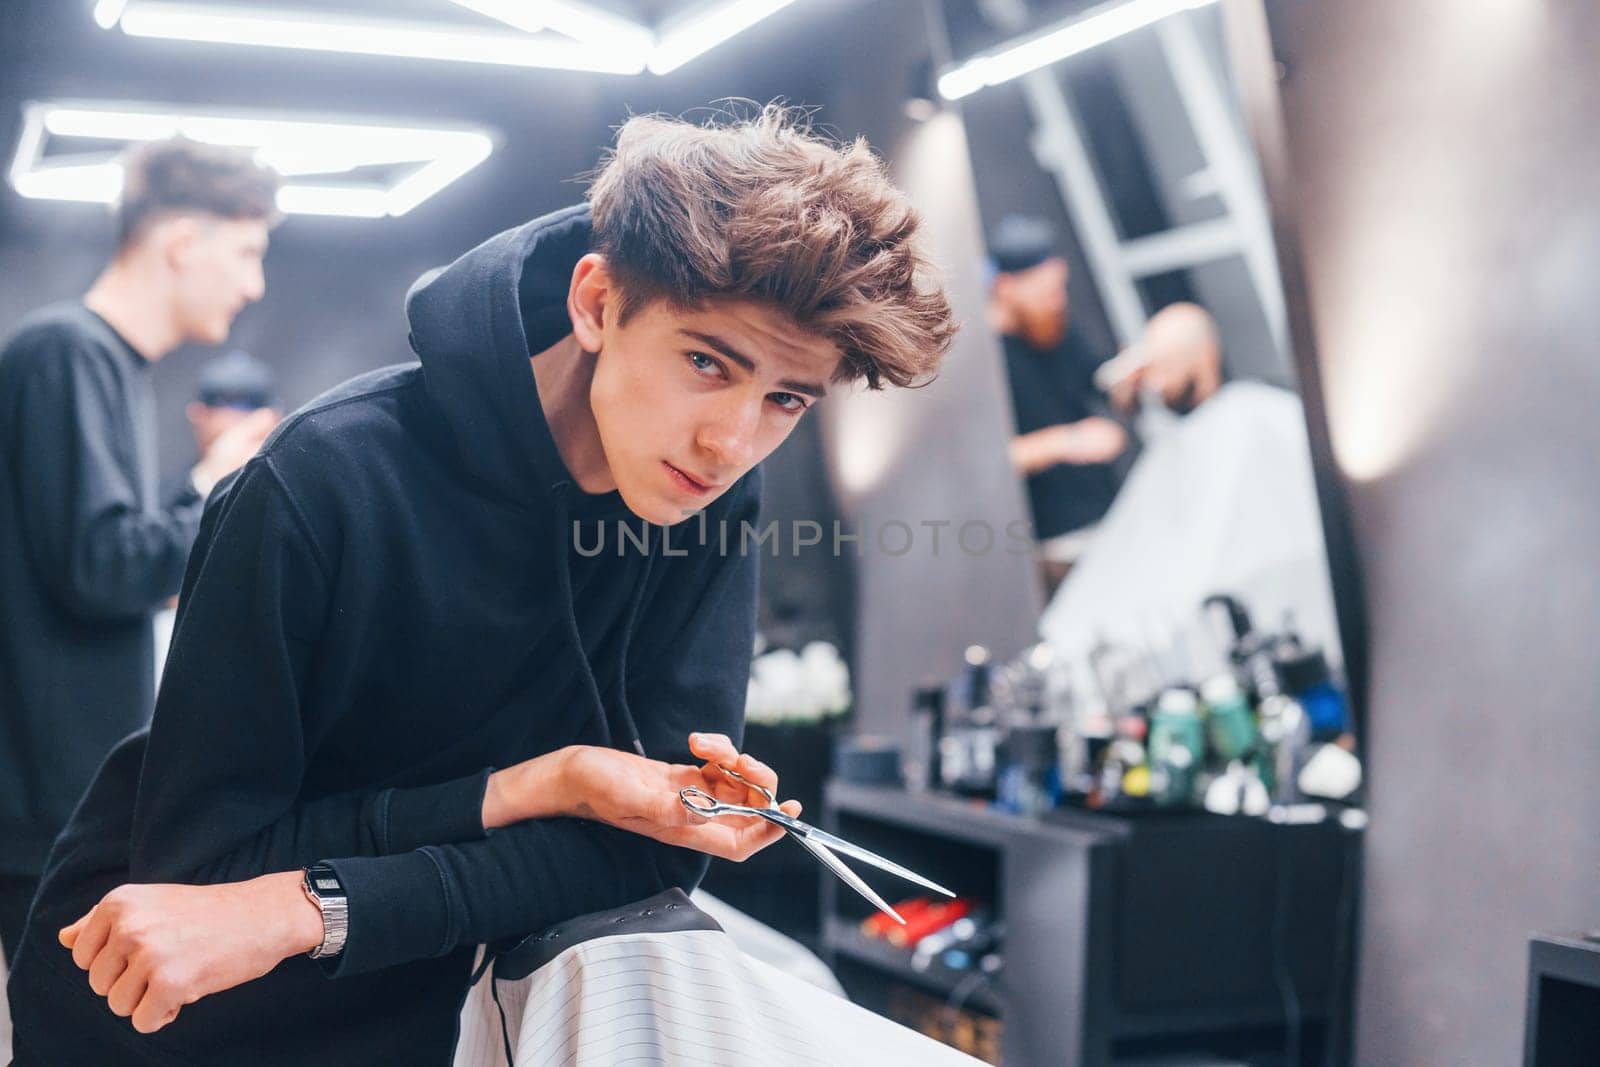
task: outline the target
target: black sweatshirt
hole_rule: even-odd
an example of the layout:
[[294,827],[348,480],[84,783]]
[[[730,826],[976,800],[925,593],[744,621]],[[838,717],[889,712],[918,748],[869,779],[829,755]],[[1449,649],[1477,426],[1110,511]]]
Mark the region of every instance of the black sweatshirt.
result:
[[[630,519],[649,551],[617,536],[616,523],[630,520],[619,494],[585,495],[566,472],[544,419],[529,360],[571,331],[564,303],[573,266],[590,245],[588,210],[575,207],[502,234],[471,251],[407,299],[417,365],[382,370],[351,381],[284,421],[258,457],[212,497],[190,565],[153,726],[113,752],[54,851],[11,982],[19,1041],[65,1041],[60,1056],[159,1049],[158,1063],[448,1064],[475,945],[528,935],[556,922],[700,881],[706,857],[587,821],[530,820],[485,835],[479,813],[488,770],[581,742],[633,749],[633,723],[649,757],[687,763],[690,730],[739,733],[754,633],[756,559],[720,548],[716,524],[756,520],[758,476],[743,478],[697,520],[663,532]],[[54,935],[121,881],[216,883],[299,868],[324,859],[336,868],[349,894],[349,945],[331,967],[297,956],[258,981],[191,1005],[162,1033],[139,1039],[92,994]],[[606,552],[588,556],[599,534],[605,524]]]
[[115,743],[148,723],[154,694],[151,614],[177,590],[200,522],[201,500],[188,488],[163,508],[156,497],[155,417],[150,364],[81,302],[66,302],[37,311],[24,320],[0,354],[0,873],[36,875],[42,870],[48,849],[102,760]]
[[[1097,364],[1078,333],[1070,330],[1058,346],[1038,351],[1014,334],[1002,337],[1017,433],[1024,434],[1097,415],[1121,421],[1092,381]],[[1110,463],[1057,464],[1029,476],[1026,480],[1036,539],[1045,540],[1094,524],[1104,517],[1115,497],[1130,457],[1125,455]]]

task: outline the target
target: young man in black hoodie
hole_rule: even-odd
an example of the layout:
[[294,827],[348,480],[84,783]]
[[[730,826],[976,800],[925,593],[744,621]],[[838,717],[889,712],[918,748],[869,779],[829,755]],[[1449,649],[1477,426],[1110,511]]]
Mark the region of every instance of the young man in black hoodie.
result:
[[290,417],[259,455],[210,502],[191,564],[153,727],[113,751],[56,846],[10,983],[19,1062],[447,1064],[475,949],[700,880],[709,854],[741,859],[780,836],[777,828],[698,821],[678,807],[675,791],[691,783],[743,800],[709,765],[725,761],[772,788],[773,772],[737,751],[755,618],[755,556],[741,547],[759,505],[757,466],[832,383],[909,384],[933,373],[954,329],[915,243],[916,217],[864,144],[830,146],[772,108],[753,121],[703,128],[651,117],[629,120],[583,204],[494,237],[412,292],[407,308],[419,363],[363,375]]
[[275,209],[276,176],[238,152],[181,140],[143,144],[125,161],[117,253],[83,297],[53,304],[27,315],[0,351],[0,942],[8,959],[14,953],[47,852],[103,758],[116,742],[148,723],[155,692],[151,616],[178,588],[199,525],[203,494],[253,454],[276,420],[259,416],[211,441],[185,484],[169,495],[157,492],[153,365],[184,342],[222,343],[240,309],[264,295],[262,262]]

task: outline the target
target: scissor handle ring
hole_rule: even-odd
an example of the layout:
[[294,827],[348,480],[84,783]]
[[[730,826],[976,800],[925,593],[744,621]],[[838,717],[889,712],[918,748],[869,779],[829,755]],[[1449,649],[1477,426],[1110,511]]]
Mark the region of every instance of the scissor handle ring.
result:
[[710,794],[696,787],[688,787],[679,791],[680,803],[692,813],[707,817],[711,817],[719,814],[724,805]]

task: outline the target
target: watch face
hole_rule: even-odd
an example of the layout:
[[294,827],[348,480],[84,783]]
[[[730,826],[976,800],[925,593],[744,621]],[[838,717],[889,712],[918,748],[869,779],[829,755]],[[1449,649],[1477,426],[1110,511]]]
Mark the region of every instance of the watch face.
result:
[[340,891],[342,887],[336,878],[321,877],[315,877],[313,881],[315,888],[322,892],[332,892],[336,893]]

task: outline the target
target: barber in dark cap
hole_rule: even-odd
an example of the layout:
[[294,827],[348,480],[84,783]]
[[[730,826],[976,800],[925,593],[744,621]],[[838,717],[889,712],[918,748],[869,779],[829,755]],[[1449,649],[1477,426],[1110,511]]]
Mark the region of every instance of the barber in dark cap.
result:
[[1002,339],[1017,426],[1009,449],[1015,470],[1026,478],[1036,537],[1042,544],[1047,563],[1067,564],[1082,549],[1083,535],[1107,512],[1120,484],[1121,459],[1129,449],[1130,437],[1123,425],[1113,418],[1107,398],[1094,387],[1093,373],[1100,361],[1069,327],[1068,264],[1058,251],[1056,230],[1042,218],[1008,214],[990,236],[993,273],[989,306],[989,323]]
[[274,377],[268,365],[243,351],[234,350],[212,360],[202,369],[195,399],[186,406],[186,415],[193,430],[198,451],[203,455],[221,434],[257,411],[276,407]]

